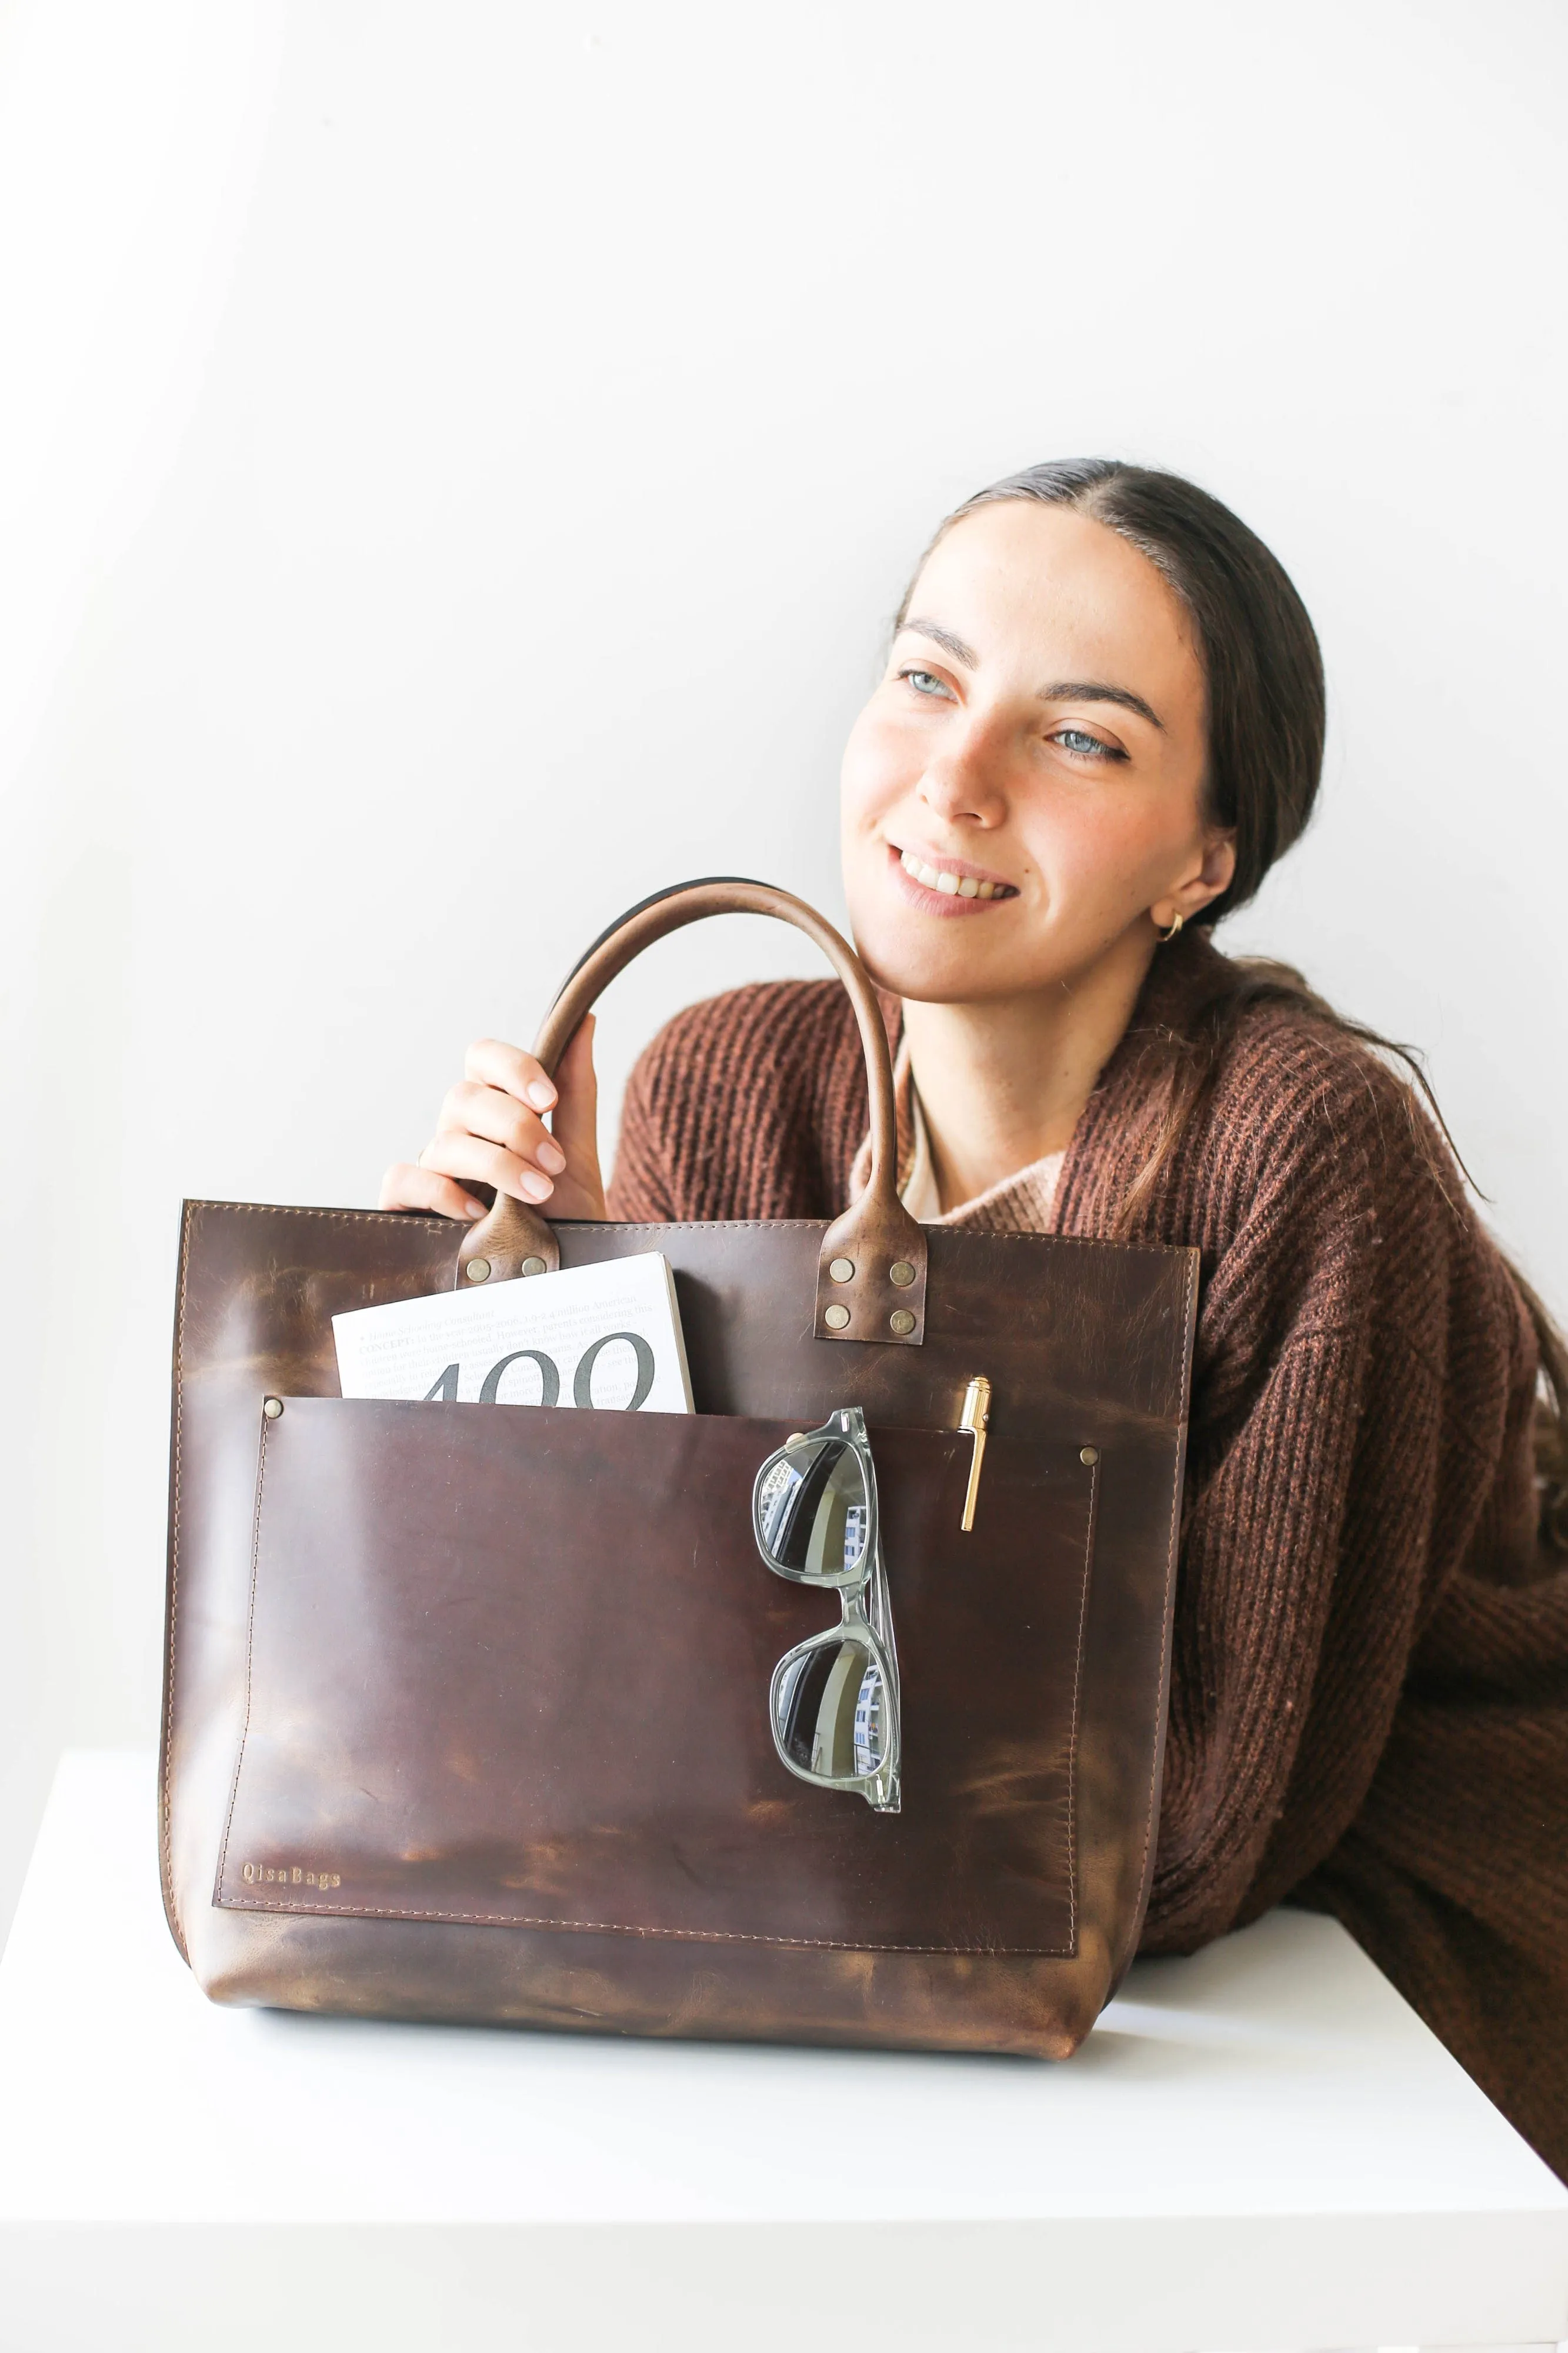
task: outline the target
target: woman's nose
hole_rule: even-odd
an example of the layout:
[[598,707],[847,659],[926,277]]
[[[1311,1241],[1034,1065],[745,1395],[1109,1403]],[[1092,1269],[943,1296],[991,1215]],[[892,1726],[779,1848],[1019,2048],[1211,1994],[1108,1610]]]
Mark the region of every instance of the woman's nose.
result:
[[934,814],[948,821],[970,821],[989,825],[998,822],[1005,808],[1005,754],[1003,748],[984,727],[967,728],[959,739],[947,741],[928,765],[919,789]]

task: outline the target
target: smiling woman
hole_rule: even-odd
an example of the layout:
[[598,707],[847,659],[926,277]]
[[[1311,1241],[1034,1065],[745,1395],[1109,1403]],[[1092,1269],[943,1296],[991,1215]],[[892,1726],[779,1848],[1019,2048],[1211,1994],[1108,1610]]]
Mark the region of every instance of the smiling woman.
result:
[[[856,942],[879,985],[897,1056],[900,1192],[919,1218],[954,1226],[1197,1245],[1203,1265],[1160,1838],[1143,1950],[1187,1950],[1286,1899],[1335,1911],[1549,2159],[1568,2173],[1568,1478],[1562,1432],[1568,1361],[1547,1314],[1486,1233],[1416,1067],[1279,965],[1222,955],[1210,934],[1302,832],[1315,800],[1323,744],[1323,674],[1312,626],[1281,565],[1219,501],[1175,477],[1096,459],[1038,467],[984,491],[942,525],[899,613],[887,669],[851,733],[843,765],[843,866]],[[632,1220],[835,1217],[866,1177],[868,1104],[853,1020],[837,984],[789,982],[736,991],[678,1016],[633,1073],[608,1210]],[[476,1183],[575,1216],[605,1216],[587,1024],[551,1080],[530,1055],[493,1039],[477,1044],[419,1162],[388,1171],[382,1204],[477,1216]]]
[[[1228,744],[1210,751],[1205,652],[1193,606],[1132,540],[1077,501],[1123,478],[1101,468],[1044,468],[981,494],[947,523],[924,558],[898,618],[888,670],[849,736],[843,769],[843,863],[856,941],[880,980],[899,994],[939,1202],[949,1210],[1067,1144],[1098,1073],[1125,1030],[1161,933],[1173,934],[1235,888],[1238,833],[1233,773],[1257,773]],[[1310,623],[1277,565],[1276,607],[1286,601],[1310,694],[1322,696]]]

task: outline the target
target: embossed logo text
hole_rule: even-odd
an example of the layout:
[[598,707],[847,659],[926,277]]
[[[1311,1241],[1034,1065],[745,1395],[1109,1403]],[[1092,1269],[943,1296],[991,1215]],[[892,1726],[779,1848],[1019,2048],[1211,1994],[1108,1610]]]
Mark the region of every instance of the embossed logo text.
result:
[[306,1886],[325,1890],[341,1886],[341,1873],[323,1871],[307,1870],[298,1865],[266,1866],[247,1862],[243,1865],[243,1877],[247,1883],[277,1883],[281,1885]]

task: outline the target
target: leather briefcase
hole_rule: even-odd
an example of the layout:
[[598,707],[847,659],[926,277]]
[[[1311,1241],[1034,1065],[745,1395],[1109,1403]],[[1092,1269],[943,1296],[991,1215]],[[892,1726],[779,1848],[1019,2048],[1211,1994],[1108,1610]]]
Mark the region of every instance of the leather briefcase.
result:
[[[605,983],[647,943],[700,916],[737,909],[791,921],[821,944],[852,997],[868,1063],[873,1153],[868,1189],[835,1221],[552,1222],[504,1198],[472,1229],[426,1216],[191,1201],[184,1208],[174,1358],[161,1852],[170,1927],[205,1992],[222,2002],[597,2031],[1067,2055],[1086,2034],[1133,1953],[1152,1877],[1198,1255],[1193,1250],[920,1227],[898,1199],[892,1070],[877,995],[853,950],[804,903],[758,882],[684,885],[637,908],[596,944],[563,988],[536,1047],[549,1069]],[[654,1250],[674,1268],[696,1409],[690,1416],[461,1403],[344,1400],[338,1393],[331,1317],[342,1310]],[[768,1571],[752,1512],[762,1468],[850,1408],[868,1434],[901,1695],[899,1811],[800,1778],[769,1720],[775,1675],[831,1622],[835,1592]],[[992,1392],[972,1527],[963,1527],[979,1439],[959,1426],[976,1376]]]

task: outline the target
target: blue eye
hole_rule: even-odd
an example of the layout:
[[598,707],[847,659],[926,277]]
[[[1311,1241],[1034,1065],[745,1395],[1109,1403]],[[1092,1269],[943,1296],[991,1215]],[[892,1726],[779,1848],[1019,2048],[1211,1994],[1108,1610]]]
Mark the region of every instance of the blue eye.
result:
[[944,682],[930,671],[915,667],[900,670],[899,675],[914,688],[916,691],[930,698],[947,697],[950,691]]
[[1083,757],[1123,760],[1128,756],[1125,753],[1108,744],[1088,731],[1076,727],[1069,726],[1057,730],[1050,740],[1076,757]]

